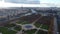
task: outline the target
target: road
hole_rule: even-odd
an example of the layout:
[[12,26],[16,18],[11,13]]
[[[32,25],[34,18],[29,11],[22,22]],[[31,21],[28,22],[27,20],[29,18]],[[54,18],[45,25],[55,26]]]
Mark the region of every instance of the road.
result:
[[58,33],[57,28],[58,30],[57,23],[57,18],[55,16],[54,21],[54,29],[53,34],[58,34],[57,31]]

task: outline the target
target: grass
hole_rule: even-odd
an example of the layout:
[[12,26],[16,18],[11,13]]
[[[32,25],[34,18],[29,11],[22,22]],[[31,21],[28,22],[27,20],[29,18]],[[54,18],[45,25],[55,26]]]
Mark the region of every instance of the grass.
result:
[[20,21],[16,23],[21,24],[23,25],[24,24],[31,24],[27,21]]
[[16,31],[10,30],[8,28],[4,27],[0,27],[0,32],[2,32],[2,34],[16,34]]
[[[39,27],[43,29],[44,29],[48,30],[49,28],[49,26],[47,25],[45,25],[38,23],[33,24],[38,28],[39,28]],[[40,27],[40,26],[41,26],[42,27]]]
[[19,31],[21,30],[21,26],[18,26],[14,27],[14,30]]
[[36,32],[36,29],[31,29],[33,30],[29,30],[25,31],[25,33],[30,34],[32,34]]
[[42,25],[42,27],[40,27],[40,28],[48,30],[49,28],[49,26],[47,25]]
[[10,31],[6,31],[5,33],[2,34],[16,34],[17,32],[12,30],[8,30]]
[[20,24],[24,21],[19,21],[15,23]]
[[6,32],[8,28],[4,27],[0,27],[0,32]]
[[47,32],[39,30],[37,33],[38,34],[49,34]]
[[41,26],[41,25],[42,24],[38,23],[33,24],[38,28]]
[[12,27],[16,26],[16,24],[8,24],[4,27],[9,27],[7,28]]

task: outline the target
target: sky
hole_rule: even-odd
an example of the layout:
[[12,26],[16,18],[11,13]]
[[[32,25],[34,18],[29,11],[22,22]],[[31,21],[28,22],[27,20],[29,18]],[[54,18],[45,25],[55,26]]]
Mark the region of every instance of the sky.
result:
[[[3,7],[60,7],[60,0],[3,0],[5,1],[0,0],[0,8]],[[23,3],[23,4],[22,5],[22,3]]]
[[12,0],[14,1],[10,0],[9,1],[5,0],[8,2],[17,3],[21,3],[32,4],[39,4],[39,0]]
[[13,3],[17,3],[22,4],[20,3],[29,4],[39,4],[41,2],[38,0],[5,0],[3,1]]
[[56,3],[54,4],[59,3],[60,3],[60,0],[39,0],[43,3]]

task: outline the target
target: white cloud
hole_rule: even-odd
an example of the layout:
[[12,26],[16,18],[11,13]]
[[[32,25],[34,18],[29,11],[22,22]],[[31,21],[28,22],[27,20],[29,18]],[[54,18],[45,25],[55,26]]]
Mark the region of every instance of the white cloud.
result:
[[40,0],[42,4],[43,3],[52,3],[56,4],[60,3],[60,0]]
[[29,4],[39,4],[39,0],[5,0],[5,2],[9,2],[16,3],[23,3],[26,4],[24,3]]
[[[60,7],[60,3],[59,5],[60,2],[58,1],[56,2],[52,1],[52,2],[49,0],[50,1],[46,0],[39,0],[41,1],[40,4],[17,4],[13,3],[3,2],[0,1],[0,8],[3,7]],[[56,1],[57,0],[55,0],[55,1]]]
[[0,3],[0,7],[51,7],[51,5],[43,4],[20,4],[8,3]]

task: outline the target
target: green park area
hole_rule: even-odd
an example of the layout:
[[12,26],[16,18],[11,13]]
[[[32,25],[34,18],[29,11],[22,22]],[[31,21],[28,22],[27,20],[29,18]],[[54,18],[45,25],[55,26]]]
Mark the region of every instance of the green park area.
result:
[[38,23],[33,24],[38,28],[41,26],[41,25],[42,24]]
[[0,32],[3,34],[16,34],[18,32],[11,30],[10,30],[6,27],[0,27]]
[[19,24],[23,24],[21,25],[27,24],[31,24],[27,21],[19,21],[15,23]]
[[40,30],[36,33],[39,34],[49,34],[47,32]]
[[48,25],[44,25],[40,23],[35,23],[34,25],[38,28],[40,28],[48,30],[49,28],[49,26]]
[[7,24],[6,26],[2,27],[0,27],[0,32],[3,34],[16,34],[18,30],[19,32],[21,30],[21,26],[13,24]]
[[47,25],[42,25],[40,28],[48,30],[49,28],[49,26]]
[[30,30],[24,31],[25,33],[29,34],[33,34],[38,30],[36,29],[32,29]]

